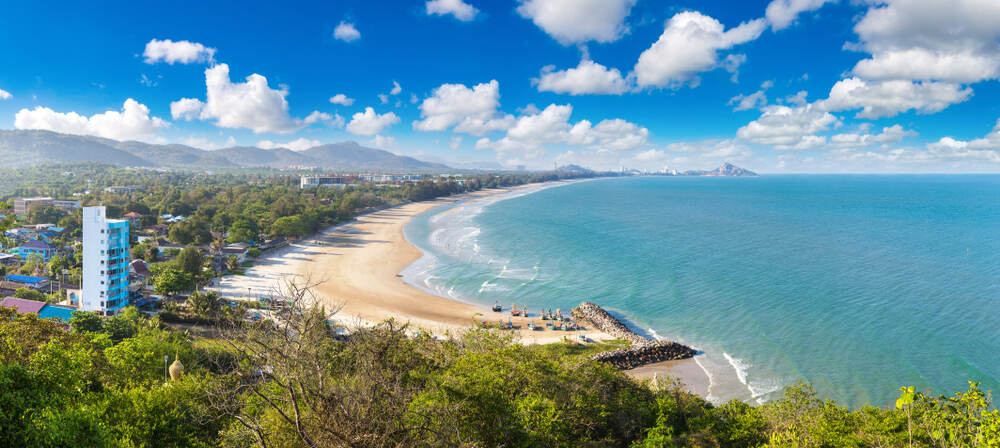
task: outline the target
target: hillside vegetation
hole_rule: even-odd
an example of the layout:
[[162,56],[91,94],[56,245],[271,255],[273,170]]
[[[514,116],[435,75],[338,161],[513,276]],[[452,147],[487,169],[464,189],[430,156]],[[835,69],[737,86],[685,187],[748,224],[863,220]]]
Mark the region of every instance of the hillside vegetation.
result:
[[[399,447],[1000,447],[1000,416],[975,383],[966,392],[949,397],[927,395],[904,389],[894,409],[864,406],[853,410],[820,398],[807,383],[788,387],[780,399],[757,407],[735,401],[716,406],[669,383],[652,384],[635,381],[614,368],[588,359],[586,355],[606,347],[584,348],[576,345],[524,346],[499,333],[475,330],[440,341],[391,320],[369,328],[351,328],[348,336],[330,321],[331,312],[315,306],[307,286],[288,285],[284,294],[291,305],[279,312],[275,321],[246,322],[219,315],[217,338],[194,338],[132,310],[106,320],[84,313],[75,315],[69,328],[0,308],[0,446],[35,447],[86,446]],[[165,381],[164,356],[180,358],[186,372],[179,381]]]

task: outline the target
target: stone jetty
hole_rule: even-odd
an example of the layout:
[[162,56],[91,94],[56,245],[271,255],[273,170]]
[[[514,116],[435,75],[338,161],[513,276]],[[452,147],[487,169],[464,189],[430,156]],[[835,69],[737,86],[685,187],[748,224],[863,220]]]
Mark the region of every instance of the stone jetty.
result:
[[655,340],[651,340],[636,333],[595,303],[591,302],[585,302],[572,310],[572,314],[577,320],[589,323],[592,327],[608,334],[613,337],[631,342],[629,347],[614,350],[593,355],[591,359],[607,363],[626,370],[647,364],[670,360],[676,360],[694,357],[696,351],[692,348],[676,342]]

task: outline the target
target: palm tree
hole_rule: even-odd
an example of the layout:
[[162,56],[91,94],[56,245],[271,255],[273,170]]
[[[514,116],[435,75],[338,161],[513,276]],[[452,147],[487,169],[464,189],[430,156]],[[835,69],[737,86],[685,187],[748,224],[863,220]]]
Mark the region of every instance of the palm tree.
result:
[[219,254],[225,246],[225,240],[221,239],[214,239],[210,244],[210,250],[214,256],[215,255]]
[[234,271],[240,268],[240,264],[238,258],[234,255],[230,255],[227,259],[226,257],[225,266],[227,270]]

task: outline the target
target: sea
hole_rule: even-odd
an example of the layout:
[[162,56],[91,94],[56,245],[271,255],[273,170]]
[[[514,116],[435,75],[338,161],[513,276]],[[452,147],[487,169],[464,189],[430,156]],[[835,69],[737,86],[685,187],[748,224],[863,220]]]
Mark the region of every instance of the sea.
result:
[[424,251],[424,256],[403,272],[404,279],[435,294],[481,305],[525,305],[532,313],[544,308],[568,310],[583,301],[593,301],[655,337],[683,342],[700,350],[695,360],[709,378],[709,399],[717,403],[735,399],[757,404],[776,399],[784,387],[802,381],[811,383],[820,397],[853,406],[890,404],[904,385],[947,396],[968,389],[969,381],[982,382],[982,388],[1000,392],[1000,175],[768,175],[759,177],[627,177],[540,185],[484,199],[439,207],[417,217],[405,227],[406,239]]

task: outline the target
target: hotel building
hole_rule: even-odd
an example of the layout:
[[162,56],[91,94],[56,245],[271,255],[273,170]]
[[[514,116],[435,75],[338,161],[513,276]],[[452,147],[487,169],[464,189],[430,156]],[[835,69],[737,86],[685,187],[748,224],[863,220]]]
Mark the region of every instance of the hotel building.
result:
[[129,220],[110,220],[106,218],[104,206],[83,207],[83,273],[82,290],[79,306],[82,311],[94,311],[101,315],[114,315],[129,304]]

